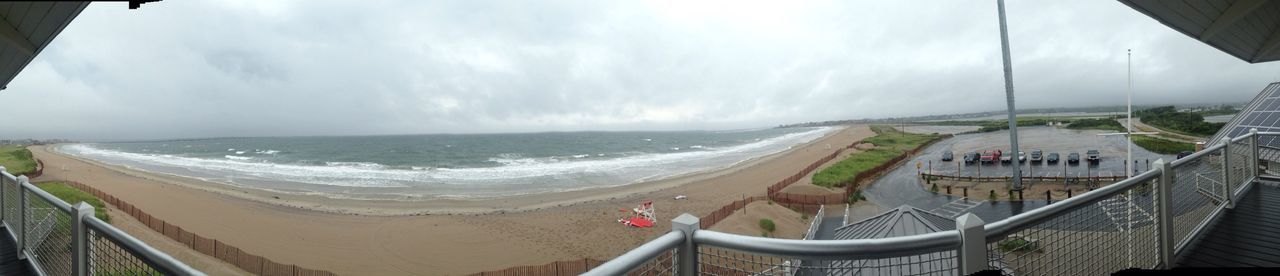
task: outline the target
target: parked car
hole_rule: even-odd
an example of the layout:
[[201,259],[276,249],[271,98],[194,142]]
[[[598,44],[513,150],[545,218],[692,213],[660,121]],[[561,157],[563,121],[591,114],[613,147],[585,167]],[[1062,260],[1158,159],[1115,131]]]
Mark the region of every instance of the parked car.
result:
[[1100,161],[1100,152],[1097,150],[1088,150],[1086,153],[1087,157],[1087,160],[1092,163],[1096,163]]
[[1021,151],[1019,151],[1018,154],[1018,160],[1021,162],[1025,162],[1027,158],[1025,152]]
[[1059,159],[1059,154],[1055,152],[1056,153],[1049,153],[1046,158],[1046,162],[1050,164],[1054,164],[1058,163]]
[[1011,163],[1012,161],[1013,156],[1011,155],[1001,155],[999,159],[1001,163]]
[[1041,150],[1037,149],[1032,151],[1030,157],[1030,161],[1034,163],[1038,163],[1042,161],[1043,161],[1043,153]]
[[985,151],[981,154],[979,159],[981,163],[991,163],[995,161],[998,155],[997,156],[996,152],[990,151]]
[[1193,152],[1191,151],[1182,151],[1184,152],[1180,152],[1177,156],[1177,159],[1180,159],[1193,154]]
[[1080,159],[1080,155],[1077,153],[1073,152],[1069,154],[1067,158],[1067,162],[1070,164],[1074,164],[1079,163]]
[[970,153],[965,153],[963,160],[966,164],[971,164],[977,162],[978,162],[980,154],[976,152],[968,152]]
[[942,161],[952,161],[953,159],[953,154],[951,151],[947,151],[942,154]]

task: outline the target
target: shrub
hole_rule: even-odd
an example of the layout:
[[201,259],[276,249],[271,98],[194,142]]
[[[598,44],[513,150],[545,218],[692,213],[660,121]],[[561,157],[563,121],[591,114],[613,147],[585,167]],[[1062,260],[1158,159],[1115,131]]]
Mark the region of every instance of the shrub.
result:
[[995,190],[990,190],[989,195],[989,200],[991,200],[993,201],[997,199],[998,198],[996,194]]
[[932,192],[937,193],[939,190],[938,186],[935,182],[935,184],[932,184],[931,191]]
[[801,217],[802,222],[804,220],[808,220],[809,218],[807,214],[803,214],[802,212]]
[[773,232],[776,230],[776,226],[772,220],[768,219],[761,219],[759,222],[759,226],[767,232]]
[[1011,237],[998,242],[998,246],[1002,251],[1007,252],[1039,252],[1041,251],[1036,243],[1028,241],[1027,239],[1020,237]]

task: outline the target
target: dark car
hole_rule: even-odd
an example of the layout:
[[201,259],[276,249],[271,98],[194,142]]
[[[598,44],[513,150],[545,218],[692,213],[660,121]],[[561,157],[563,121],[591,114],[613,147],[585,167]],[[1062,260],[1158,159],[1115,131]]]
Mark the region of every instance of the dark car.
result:
[[1191,151],[1182,151],[1177,155],[1177,159],[1180,159],[1191,155],[1194,153]]
[[952,161],[953,159],[953,153],[949,151],[942,153],[942,161]]
[[979,153],[975,152],[968,152],[970,153],[965,153],[963,160],[966,164],[971,164],[977,162],[979,159]]
[[1086,152],[1087,156],[1087,160],[1092,163],[1096,163],[1100,161],[1100,152],[1097,150],[1089,150]]
[[1041,150],[1037,149],[1032,151],[1030,157],[1030,161],[1034,163],[1038,163],[1042,161],[1043,161],[1043,153]]
[[1070,164],[1074,164],[1079,163],[1080,159],[1080,155],[1077,153],[1073,153],[1075,152],[1071,153],[1070,153],[1067,158],[1067,162]]
[[1050,164],[1054,164],[1058,163],[1059,159],[1059,154],[1055,152],[1056,153],[1049,153],[1046,158],[1046,162]]

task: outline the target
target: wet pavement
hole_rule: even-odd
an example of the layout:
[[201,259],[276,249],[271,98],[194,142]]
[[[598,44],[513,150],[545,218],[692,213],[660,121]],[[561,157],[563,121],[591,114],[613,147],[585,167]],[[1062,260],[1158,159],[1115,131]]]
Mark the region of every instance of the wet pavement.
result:
[[[931,166],[934,174],[955,173],[958,169],[961,175],[977,175],[980,170],[982,176],[1011,176],[1012,165],[1006,164],[966,165],[962,163],[963,152],[1001,149],[1008,152],[1009,133],[1004,131],[986,133],[966,134],[940,141],[925,149],[913,159],[883,176],[863,190],[863,194],[868,200],[884,208],[895,208],[901,205],[909,205],[925,210],[939,209],[961,197],[935,194],[926,190],[917,174],[916,163],[920,163],[923,171],[928,171]],[[1029,154],[1032,149],[1042,149],[1046,156],[1051,152],[1058,152],[1063,160],[1056,164],[1023,164],[1023,173],[1027,175],[1091,175],[1096,176],[1123,175],[1124,167],[1125,140],[1123,136],[1098,136],[1111,131],[1063,129],[1052,127],[1019,127],[1020,147]],[[986,202],[970,207],[958,213],[971,212],[988,222],[998,220],[1046,205],[1046,201],[1042,199],[1017,202],[1006,201]],[[1159,159],[1174,160],[1177,156],[1152,153],[1135,145],[1133,149],[1134,159],[1139,161],[1138,170],[1145,170],[1149,161]],[[1068,152],[1079,152],[1084,159],[1085,151],[1095,148],[1101,152],[1102,159],[1097,165],[1089,165],[1083,160],[1078,164],[1067,164],[1066,159]],[[956,160],[949,162],[941,161],[940,157],[944,151],[954,151]]]

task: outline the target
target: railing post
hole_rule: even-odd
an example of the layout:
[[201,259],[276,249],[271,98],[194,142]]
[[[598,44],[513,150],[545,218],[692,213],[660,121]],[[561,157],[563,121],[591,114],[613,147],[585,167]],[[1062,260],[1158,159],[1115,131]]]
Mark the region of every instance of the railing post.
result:
[[1251,182],[1259,182],[1259,170],[1258,172],[1259,164],[1259,136],[1257,128],[1251,128],[1250,131],[1251,138],[1250,139],[1250,160],[1249,164],[1251,177]]
[[4,203],[5,197],[5,177],[3,177],[3,173],[8,171],[4,166],[0,166],[0,224],[2,224],[5,218],[5,214],[7,213],[6,206]]
[[1230,178],[1231,170],[1230,157],[1232,148],[1231,143],[1232,137],[1223,137],[1221,144],[1223,144],[1222,153],[1222,177],[1224,189],[1223,195],[1225,208],[1231,209],[1234,208],[1234,203],[1232,197],[1232,187],[1231,189],[1233,179]]
[[16,243],[17,257],[21,260],[26,259],[26,257],[23,253],[26,243],[26,227],[28,200],[25,192],[24,191],[26,184],[29,183],[29,178],[24,175],[17,177],[18,183],[14,192],[18,192],[19,203],[17,207],[18,209],[16,213],[17,217],[17,228],[13,232],[17,234]]
[[984,270],[988,268],[986,241],[984,222],[978,217],[971,213],[967,213],[956,220],[956,227],[959,231],[961,242],[958,254],[961,275],[971,275]]
[[1160,176],[1157,189],[1157,230],[1159,237],[1159,256],[1162,266],[1167,269],[1172,268],[1172,264],[1176,245],[1174,241],[1172,230],[1172,191],[1176,177],[1170,163],[1166,163],[1163,159],[1158,159],[1153,163],[1154,167],[1160,171]]
[[74,275],[81,276],[85,276],[89,275],[89,252],[88,232],[86,220],[94,215],[95,210],[92,206],[84,202],[81,202],[73,206],[73,213],[72,236],[73,240],[72,249],[72,263]]
[[677,264],[677,271],[676,275],[682,275],[686,276],[697,275],[698,262],[697,261],[697,247],[693,240],[694,232],[698,230],[700,226],[699,218],[687,213],[685,213],[672,220],[672,231],[683,231],[685,241],[677,247],[677,254],[676,258]]

